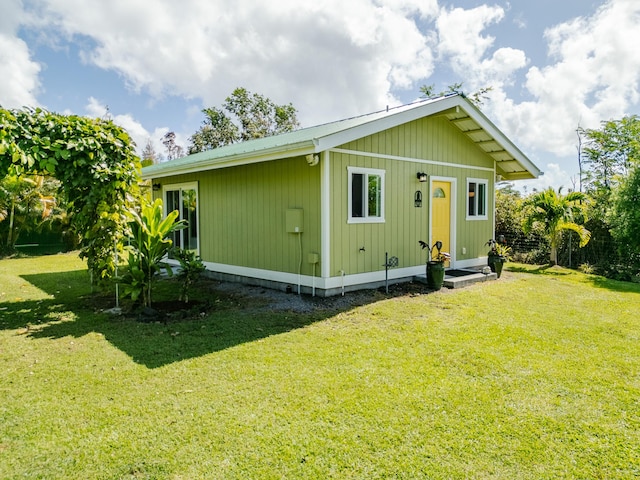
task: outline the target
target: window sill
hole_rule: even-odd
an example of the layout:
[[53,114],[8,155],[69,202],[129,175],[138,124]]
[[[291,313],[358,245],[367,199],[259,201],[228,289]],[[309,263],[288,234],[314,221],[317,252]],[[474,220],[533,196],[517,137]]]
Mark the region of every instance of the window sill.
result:
[[385,219],[383,218],[349,218],[347,222],[349,224],[378,224],[385,223]]

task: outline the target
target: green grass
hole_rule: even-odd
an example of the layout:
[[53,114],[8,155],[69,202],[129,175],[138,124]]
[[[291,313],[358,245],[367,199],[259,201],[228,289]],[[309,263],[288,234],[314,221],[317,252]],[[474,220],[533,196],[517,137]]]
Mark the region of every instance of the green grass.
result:
[[[546,269],[510,264],[501,279],[459,290],[385,298],[377,293],[368,305],[338,312],[321,310],[309,315],[253,309],[241,300],[212,296],[216,309],[203,318],[178,322],[146,324],[97,312],[83,265],[73,254],[0,261],[0,478],[174,479],[411,478],[543,479],[576,478],[626,479],[640,476],[640,354],[640,285],[615,282],[558,268]],[[169,295],[170,284],[159,292]]]

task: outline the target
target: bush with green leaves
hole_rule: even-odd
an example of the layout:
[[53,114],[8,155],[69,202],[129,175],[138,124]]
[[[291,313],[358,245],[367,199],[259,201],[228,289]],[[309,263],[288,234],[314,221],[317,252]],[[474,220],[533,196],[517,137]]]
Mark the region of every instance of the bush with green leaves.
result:
[[135,145],[126,131],[109,120],[58,114],[39,109],[8,110],[0,108],[0,178],[10,175],[21,176],[27,174],[51,176],[60,181],[67,212],[80,239],[80,256],[86,259],[94,281],[108,280],[113,274],[115,268],[114,253],[116,246],[128,233],[128,225],[131,219],[130,213],[139,203],[139,181],[140,161],[135,152]]
[[152,281],[164,269],[172,276],[172,270],[170,265],[163,261],[173,246],[170,236],[175,231],[186,228],[187,224],[184,220],[176,221],[179,213],[176,209],[163,218],[162,200],[158,199],[153,203],[144,205],[139,214],[134,214],[134,219],[130,224],[132,234],[127,262],[127,271],[118,281],[123,284],[123,295],[137,302],[141,301],[144,306],[151,306]]
[[191,288],[198,280],[206,268],[203,263],[201,257],[197,255],[195,251],[174,247],[171,251],[171,257],[177,259],[180,264],[180,269],[176,277],[177,279],[181,281],[181,291],[179,299],[187,304],[189,301],[189,293]]

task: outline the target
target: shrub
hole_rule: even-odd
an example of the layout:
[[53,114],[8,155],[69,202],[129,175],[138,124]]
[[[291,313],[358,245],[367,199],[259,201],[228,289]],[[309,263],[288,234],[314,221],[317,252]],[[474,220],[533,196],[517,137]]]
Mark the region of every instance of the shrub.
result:
[[176,277],[182,282],[179,300],[189,303],[189,291],[191,287],[200,277],[205,268],[201,258],[197,255],[195,251],[187,250],[178,247],[174,247],[170,252],[171,256],[180,262],[180,270]]

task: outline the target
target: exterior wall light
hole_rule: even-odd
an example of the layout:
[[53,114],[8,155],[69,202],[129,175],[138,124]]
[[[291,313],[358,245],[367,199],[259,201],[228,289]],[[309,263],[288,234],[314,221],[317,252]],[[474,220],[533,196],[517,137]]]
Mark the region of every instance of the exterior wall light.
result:
[[418,191],[415,192],[414,199],[414,204],[416,208],[422,207],[422,192],[418,190]]
[[418,172],[417,174],[417,178],[419,182],[426,182],[427,180],[427,174],[423,172]]

